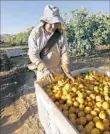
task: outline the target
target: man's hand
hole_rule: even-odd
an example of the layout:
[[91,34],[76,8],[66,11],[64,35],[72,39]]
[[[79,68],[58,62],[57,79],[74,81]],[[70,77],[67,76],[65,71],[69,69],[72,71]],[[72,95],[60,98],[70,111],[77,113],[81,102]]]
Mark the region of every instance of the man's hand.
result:
[[44,75],[43,79],[47,79],[50,83],[51,82],[54,80],[54,76],[51,70],[49,70],[43,62],[40,62],[37,67],[37,70],[43,73]]
[[74,78],[69,70],[69,64],[64,64],[60,67],[62,67],[64,73],[68,78],[74,82],[75,79]]
[[65,73],[65,74],[68,78],[74,82],[75,81],[74,77],[70,74],[72,73]]
[[45,70],[44,73],[44,78],[48,80],[50,82],[54,81],[54,76],[52,72],[53,71],[47,70]]

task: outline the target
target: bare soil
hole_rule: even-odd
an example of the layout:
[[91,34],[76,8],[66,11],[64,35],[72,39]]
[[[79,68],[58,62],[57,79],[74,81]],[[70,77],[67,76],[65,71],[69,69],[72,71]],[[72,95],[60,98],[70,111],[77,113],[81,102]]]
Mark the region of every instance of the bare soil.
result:
[[[1,90],[0,91],[2,93],[1,95],[2,97],[0,101],[1,105],[1,110],[0,108],[1,116],[1,120],[0,118],[1,123],[0,124],[1,134],[43,134],[45,133],[43,128],[40,123],[38,115],[38,111],[37,106],[35,92],[34,86],[35,76],[33,72],[25,71],[26,67],[23,71],[16,71],[16,69],[9,71],[5,72],[1,72],[0,79],[1,77],[2,85],[3,85]],[[86,67],[94,67],[110,71],[110,53],[108,52],[103,54],[87,57],[71,57],[71,70],[74,70]],[[28,65],[28,60],[27,56],[23,57],[17,57],[13,59],[12,60],[15,66],[22,66],[24,62],[26,66],[27,63]],[[11,84],[13,85],[17,85],[12,83],[15,83],[13,82],[18,83],[18,86],[12,86],[10,87]],[[16,75],[16,77],[15,78],[14,76]],[[9,90],[6,92],[4,91]],[[15,79],[10,79],[13,78]],[[11,91],[10,89],[11,87]]]

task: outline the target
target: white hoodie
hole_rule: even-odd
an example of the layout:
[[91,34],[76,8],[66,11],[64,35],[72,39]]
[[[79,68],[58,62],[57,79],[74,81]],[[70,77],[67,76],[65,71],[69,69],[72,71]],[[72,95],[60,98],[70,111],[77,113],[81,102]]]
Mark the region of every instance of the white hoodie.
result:
[[[28,44],[29,48],[28,53],[30,59],[32,63],[36,65],[36,70],[37,70],[37,66],[39,63],[40,62],[44,62],[47,68],[51,69],[51,72],[52,70],[54,74],[58,74],[61,73],[61,65],[64,64],[69,64],[69,60],[67,52],[68,52],[68,46],[65,34],[63,33],[61,37],[58,41],[51,49],[47,55],[48,56],[46,56],[42,59],[40,59],[39,53],[40,53],[43,48],[44,48],[47,43],[47,42],[52,35],[51,33],[51,35],[47,35],[43,27],[43,24],[38,25],[40,26],[34,28],[31,33],[28,40]],[[42,72],[39,72],[37,71],[37,80],[41,79],[44,75]]]

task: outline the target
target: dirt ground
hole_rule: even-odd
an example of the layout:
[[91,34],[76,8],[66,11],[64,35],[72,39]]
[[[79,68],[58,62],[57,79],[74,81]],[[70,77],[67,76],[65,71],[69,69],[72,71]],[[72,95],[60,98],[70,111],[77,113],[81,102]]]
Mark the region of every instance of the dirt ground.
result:
[[[20,82],[22,81],[22,85],[18,88],[14,95],[15,101],[14,99],[14,103],[12,99],[13,97],[8,91],[8,94],[3,95],[1,100],[2,104],[1,111],[1,122],[0,124],[1,134],[43,134],[45,133],[43,128],[40,123],[38,115],[38,111],[37,106],[35,92],[34,86],[35,76],[33,72],[30,72],[26,71],[19,76],[21,81]],[[89,67],[94,67],[110,71],[110,53],[108,52],[109,53],[101,54],[100,56],[82,57],[72,57],[71,60],[71,70],[75,70],[80,68]],[[21,65],[21,64],[25,63],[25,66],[28,62],[28,60],[27,56],[23,57],[17,57],[13,59],[12,60],[16,67],[17,64]],[[19,97],[15,94],[18,93],[19,93]],[[10,99],[11,101],[12,102],[8,103]],[[15,82],[17,82],[17,79],[15,79]],[[10,76],[6,75],[7,78]],[[0,74],[4,75],[3,73]]]

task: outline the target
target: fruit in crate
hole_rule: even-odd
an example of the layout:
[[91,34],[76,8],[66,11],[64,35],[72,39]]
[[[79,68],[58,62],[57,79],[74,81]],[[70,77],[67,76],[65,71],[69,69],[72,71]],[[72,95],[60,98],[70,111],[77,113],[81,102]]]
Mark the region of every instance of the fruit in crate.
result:
[[80,133],[93,134],[105,134],[110,132],[110,78],[104,74],[93,71],[89,71],[88,73],[81,75],[81,74],[75,77],[75,81],[73,82],[69,80],[69,79],[62,75],[57,76],[52,84],[45,87],[45,91],[46,91],[48,95],[56,105],[61,112],[65,115],[65,117],[69,119],[72,125],[73,124],[75,126]]

